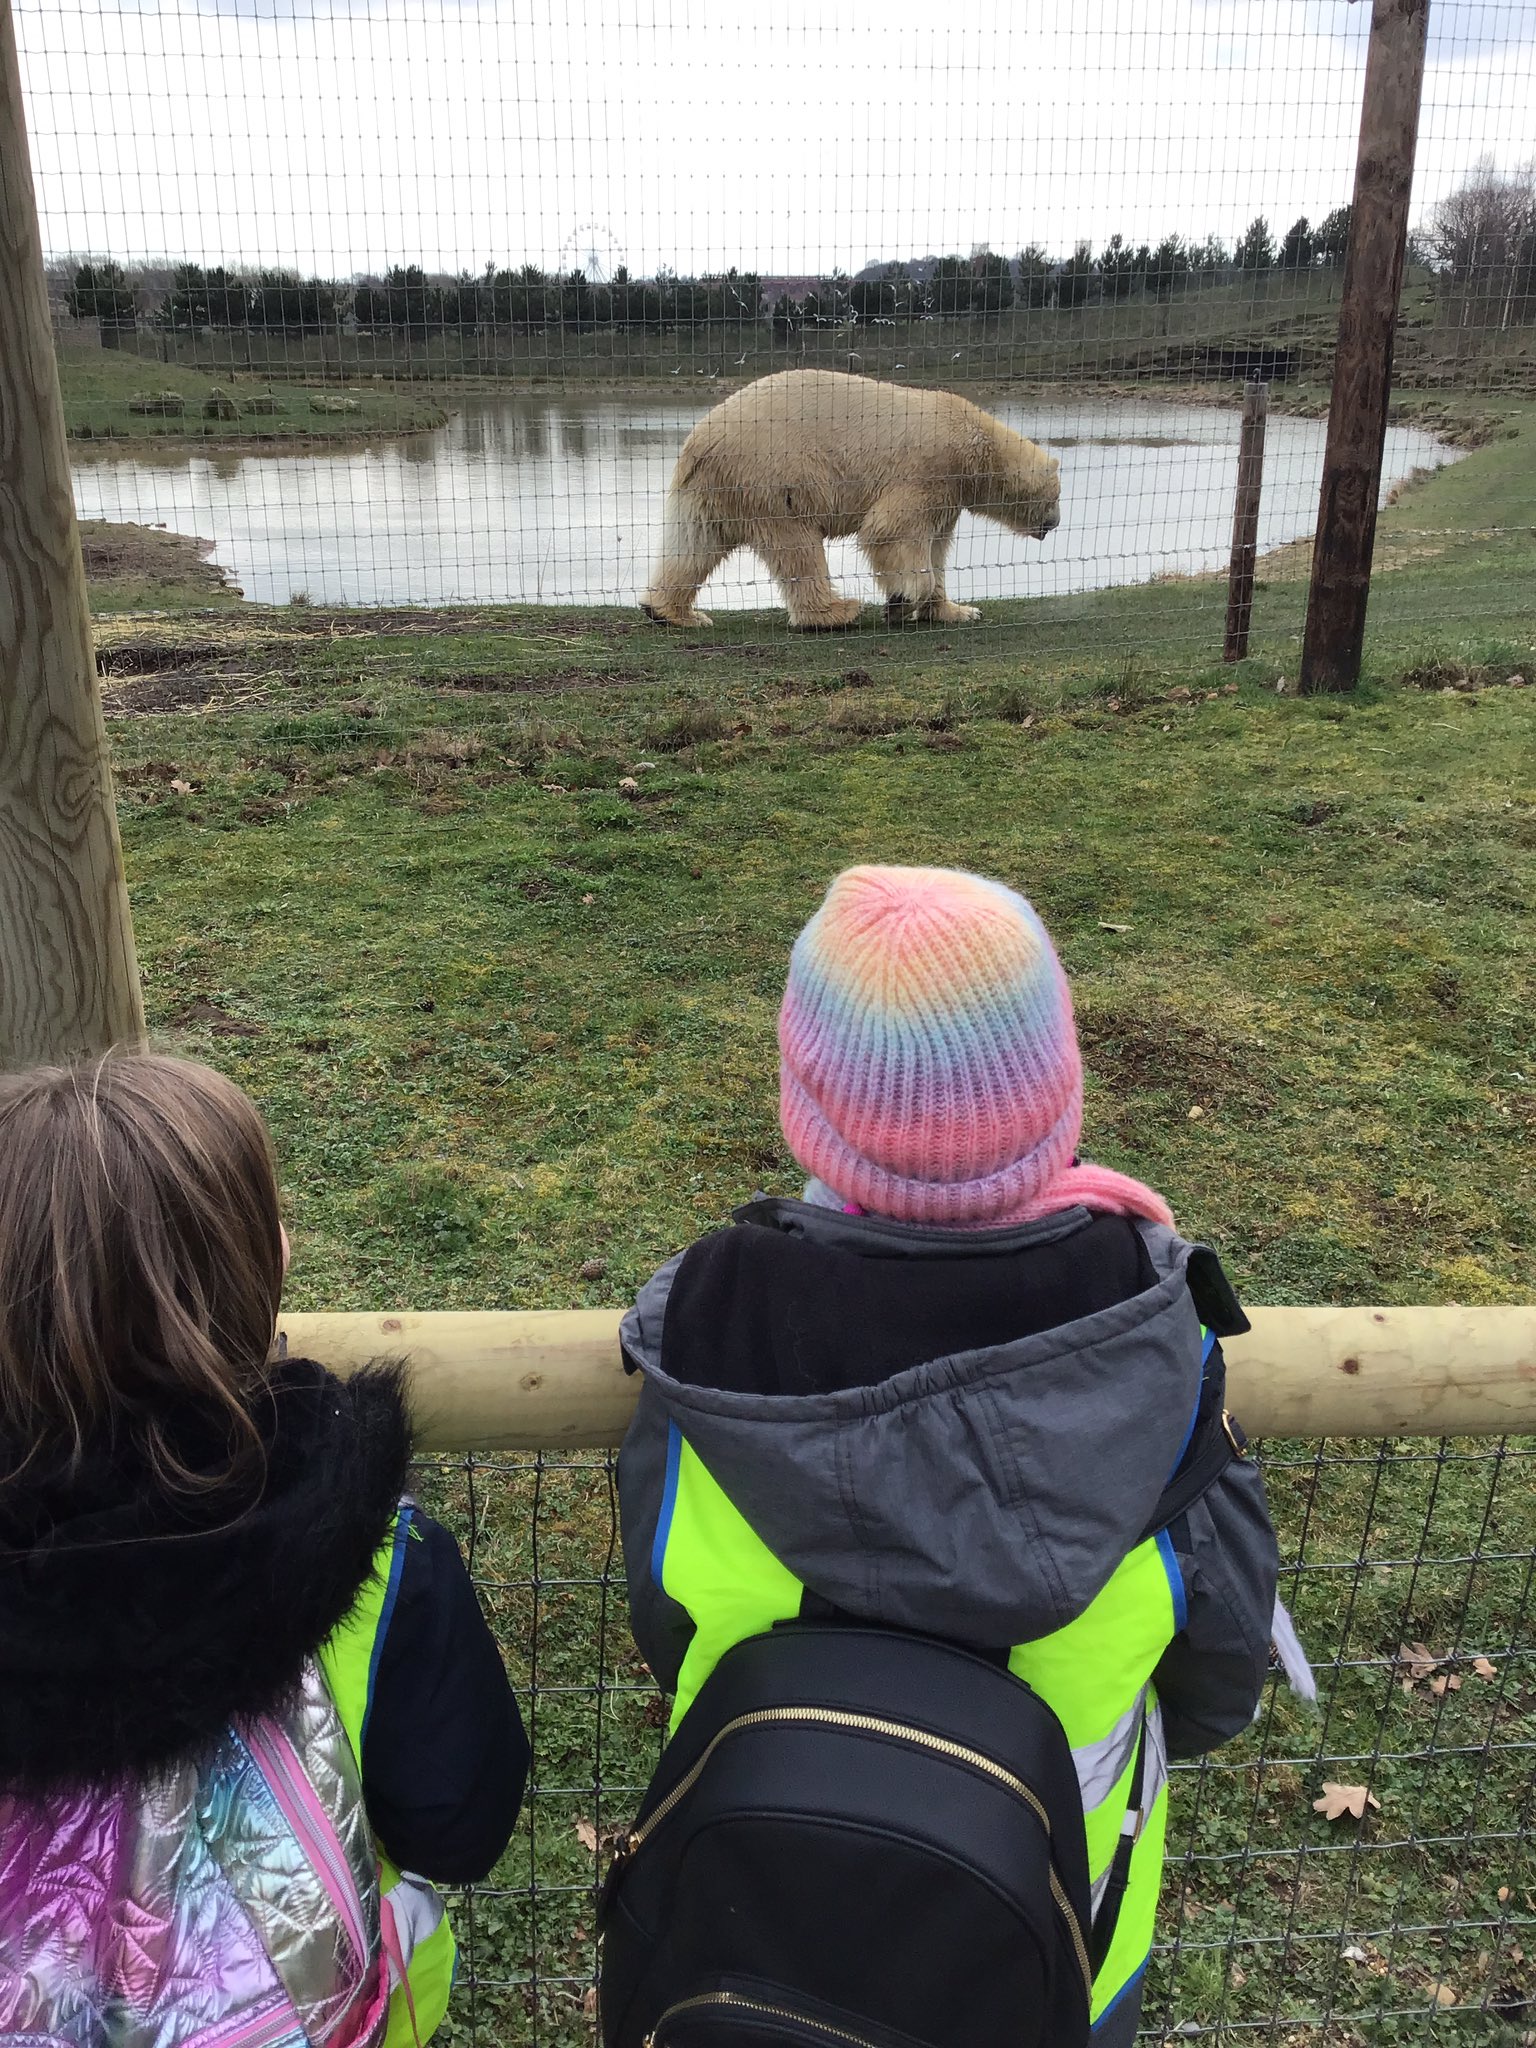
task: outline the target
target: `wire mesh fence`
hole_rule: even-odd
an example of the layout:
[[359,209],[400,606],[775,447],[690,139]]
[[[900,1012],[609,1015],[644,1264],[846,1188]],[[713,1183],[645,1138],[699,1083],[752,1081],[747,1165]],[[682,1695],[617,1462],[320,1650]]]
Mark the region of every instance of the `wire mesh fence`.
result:
[[[1191,0],[1157,11],[958,0],[940,14],[907,0],[836,10],[765,0],[741,20],[686,0],[584,0],[564,9],[455,0],[15,0],[77,500],[100,583],[128,610],[197,607],[170,536],[208,544],[216,571],[266,611],[104,631],[101,660],[124,818],[152,809],[211,833],[276,822],[365,775],[415,820],[455,810],[464,781],[571,801],[573,853],[486,853],[484,885],[522,903],[595,901],[627,829],[676,797],[696,749],[747,734],[950,742],[972,710],[1032,725],[1035,701],[991,677],[976,704],[950,690],[964,641],[1127,661],[1109,710],[1148,708],[1132,652],[1220,648],[1242,381],[1269,385],[1257,631],[1270,648],[1299,636],[1342,280],[1369,10],[1325,1],[1278,11]],[[1317,1715],[1274,1693],[1249,1736],[1174,1781],[1173,1854],[1146,2006],[1148,2037],[1350,2044],[1536,2037],[1533,1937],[1530,1446],[1272,1444],[1265,1461],[1287,1560],[1286,1593],[1321,1671]],[[1446,637],[1501,679],[1529,653],[1535,588],[1527,465],[1455,466],[1529,426],[1536,386],[1536,0],[1434,0],[1378,557],[1393,631]],[[791,370],[970,398],[1060,462],[1061,522],[1040,538],[964,512],[947,559],[948,594],[982,619],[943,621],[906,696],[869,689],[882,650],[871,633],[837,656],[782,654],[784,581],[751,549],[711,566],[685,646],[722,645],[735,667],[682,690],[635,611],[662,542],[666,486],[688,433],[735,390]],[[628,1639],[607,1458],[441,1461],[422,1487],[463,1536],[535,1735],[534,1796],[504,1868],[460,1903],[465,1962],[449,2027],[460,2041],[582,2042],[591,2030],[595,1878],[657,1755],[665,1713]],[[882,628],[878,566],[848,533],[831,537],[832,578]],[[504,1046],[488,1036],[454,1052],[486,1087],[505,1087]],[[669,966],[709,925],[678,923],[644,938]],[[250,914],[292,916],[299,883],[283,878]],[[1338,805],[1302,790],[1290,822],[1311,831]],[[633,617],[597,650],[582,630],[609,606]],[[417,886],[427,855],[391,853],[400,901]],[[421,1047],[403,1043],[391,1087],[414,1087]],[[544,718],[540,700],[579,687],[591,703]],[[1486,888],[1513,890],[1503,850],[1486,853]],[[400,619],[432,606],[437,641]],[[215,1030],[252,1028],[203,999]],[[1434,903],[1467,892],[1431,874]]]
[[[1045,536],[967,509],[953,532],[892,533],[844,508],[828,512],[832,582],[873,621],[892,592],[914,617],[941,586],[992,630],[1219,645],[1243,378],[1272,386],[1259,538],[1264,627],[1296,626],[1316,512],[1370,10],[1342,3],[1263,11],[1190,0],[1150,21],[1136,9],[1008,8],[997,0],[828,11],[785,0],[722,19],[687,0],[593,0],[558,10],[427,0],[18,0],[18,20],[80,511],[90,519],[198,536],[248,600],[333,606],[632,606],[655,578],[667,482],[687,434],[711,408],[751,381],[798,369],[968,396],[1060,461],[1060,524]],[[1406,492],[1381,537],[1399,619],[1477,621],[1529,614],[1528,536],[1500,491],[1423,493],[1422,476],[1503,432],[1536,387],[1536,0],[1435,0],[1383,493]],[[821,543],[775,501],[758,546],[703,557],[702,608],[726,642],[771,638]],[[820,456],[847,397],[791,403]],[[915,400],[891,415],[916,473],[927,469]],[[1448,588],[1442,571],[1471,546],[1480,572]],[[785,460],[782,424],[767,429],[769,469]]]
[[[1536,1559],[1530,1516],[1533,1446],[1527,1441],[1270,1443],[1262,1455],[1282,1542],[1282,1589],[1318,1668],[1319,1706],[1311,1711],[1273,1687],[1250,1734],[1201,1763],[1174,1769],[1168,1870],[1143,2015],[1146,2040],[1212,2039],[1357,2048],[1435,2040],[1515,2045],[1536,2038],[1536,1867],[1530,1836],[1536,1705],[1531,1601]],[[506,1645],[534,1741],[533,1787],[517,1839],[497,1875],[458,1904],[464,1959],[448,2027],[456,2041],[587,2042],[595,2016],[595,1887],[658,1756],[666,1712],[629,1640],[611,1460],[594,1454],[439,1461],[423,1471],[423,1492],[465,1541],[485,1606]]]

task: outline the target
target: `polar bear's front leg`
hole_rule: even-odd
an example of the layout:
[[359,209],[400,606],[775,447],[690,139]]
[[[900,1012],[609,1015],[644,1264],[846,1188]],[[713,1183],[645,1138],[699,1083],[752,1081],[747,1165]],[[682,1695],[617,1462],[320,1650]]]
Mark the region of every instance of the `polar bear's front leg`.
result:
[[858,601],[840,597],[830,578],[822,535],[815,527],[797,522],[783,522],[761,532],[753,543],[785,596],[791,628],[808,631],[836,630],[852,625],[864,607]]
[[871,510],[859,532],[858,542],[886,596],[888,614],[892,619],[946,623],[974,622],[981,614],[974,608],[955,605],[947,598],[943,585],[944,564],[953,531],[953,522],[935,533],[932,512],[917,492],[904,491],[887,494]]
[[932,555],[935,578],[934,593],[926,616],[937,623],[954,624],[979,622],[981,615],[979,608],[955,603],[949,599],[944,585],[949,551],[954,538],[955,526],[953,522],[937,534],[934,541]]

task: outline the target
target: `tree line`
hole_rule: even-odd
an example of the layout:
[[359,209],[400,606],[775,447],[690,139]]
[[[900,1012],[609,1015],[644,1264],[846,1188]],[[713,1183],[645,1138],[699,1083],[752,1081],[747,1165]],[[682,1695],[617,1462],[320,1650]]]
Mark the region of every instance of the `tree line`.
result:
[[795,296],[781,291],[770,300],[760,274],[743,270],[691,278],[662,270],[653,278],[635,279],[621,266],[610,281],[592,280],[581,270],[562,277],[529,265],[435,279],[419,265],[394,265],[378,280],[350,284],[275,270],[245,273],[226,265],[178,264],[160,293],[148,292],[114,261],[89,261],[76,267],[66,296],[70,316],[126,331],[141,324],[173,333],[244,331],[301,338],[348,326],[422,340],[450,331],[616,328],[652,332],[698,327],[728,329],[769,321],[780,340],[807,328],[884,324],[1002,312],[1014,307],[1068,307],[1143,294],[1164,296],[1193,285],[1278,267],[1297,269],[1341,260],[1348,233],[1348,208],[1342,208],[1314,231],[1301,219],[1277,245],[1261,217],[1230,251],[1218,238],[1190,244],[1175,236],[1133,247],[1116,234],[1097,255],[1086,241],[1060,259],[1033,243],[1013,258],[989,251],[886,264],[874,278],[834,272]]
[[[1062,257],[1033,242],[1012,258],[989,250],[886,264],[855,279],[837,271],[799,292],[770,291],[759,273],[734,270],[693,278],[662,270],[651,278],[632,278],[623,266],[607,281],[577,271],[561,278],[532,264],[433,278],[419,265],[393,265],[382,278],[352,284],[283,272],[181,263],[154,293],[112,261],[86,261],[75,268],[65,303],[73,318],[98,320],[107,345],[141,324],[173,333],[241,331],[296,339],[353,328],[423,341],[447,332],[617,329],[644,333],[706,328],[724,339],[766,322],[782,343],[809,329],[906,325],[920,320],[998,314],[1014,307],[1068,309],[1140,298],[1157,300],[1237,278],[1341,266],[1347,249],[1352,209],[1344,205],[1314,224],[1302,215],[1276,238],[1266,217],[1258,216],[1230,248],[1215,236],[1195,242],[1170,234],[1154,246],[1115,234],[1098,251],[1085,239]],[[1536,181],[1529,172],[1507,177],[1486,164],[1444,201],[1414,239],[1410,258],[1433,269],[1455,291],[1463,324],[1499,324],[1536,317]]]

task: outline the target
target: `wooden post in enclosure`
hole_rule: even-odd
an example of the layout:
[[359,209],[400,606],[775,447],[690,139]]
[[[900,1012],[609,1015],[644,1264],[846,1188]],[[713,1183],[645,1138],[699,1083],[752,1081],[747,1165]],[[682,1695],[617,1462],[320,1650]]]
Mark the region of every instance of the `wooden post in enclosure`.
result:
[[0,0],[0,1065],[19,1065],[140,1040],[143,1013],[105,742],[27,144],[11,0]]
[[1229,574],[1229,585],[1223,661],[1232,662],[1245,658],[1248,652],[1257,546],[1269,388],[1267,382],[1248,381],[1244,394]]
[[[1323,1436],[1501,1435],[1536,1431],[1536,1307],[1286,1307],[1251,1309],[1252,1332],[1225,1344],[1231,1407],[1250,1435]],[[456,1452],[611,1447],[620,1443],[638,1397],[641,1376],[626,1373],[619,1349],[620,1310],[283,1314],[279,1341],[289,1356],[310,1356],[342,1374],[384,1357],[406,1359],[422,1448]]]
[[1374,0],[1322,484],[1300,676],[1302,693],[1351,690],[1359,678],[1391,381],[1392,354],[1405,255],[1427,34],[1429,0]]

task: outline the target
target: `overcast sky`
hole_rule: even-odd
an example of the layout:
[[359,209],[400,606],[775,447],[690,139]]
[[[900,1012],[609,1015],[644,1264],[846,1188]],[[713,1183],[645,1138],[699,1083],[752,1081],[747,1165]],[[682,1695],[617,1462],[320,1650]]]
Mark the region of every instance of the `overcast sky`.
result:
[[[1350,196],[1370,0],[794,0],[118,0],[14,0],[46,249],[294,266],[342,277],[407,259],[441,270],[528,261],[570,269],[595,249],[605,268],[811,272],[986,243],[1010,254],[1032,240],[1063,251],[1078,237],[1235,234],[1262,210],[1278,234],[1301,211],[1317,217]],[[1536,0],[1436,0],[1416,185],[1418,219],[1483,156],[1509,170],[1536,158]]]

